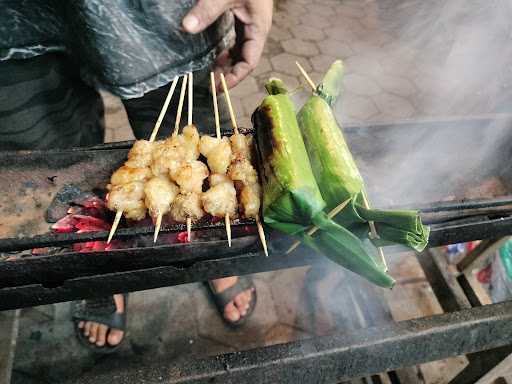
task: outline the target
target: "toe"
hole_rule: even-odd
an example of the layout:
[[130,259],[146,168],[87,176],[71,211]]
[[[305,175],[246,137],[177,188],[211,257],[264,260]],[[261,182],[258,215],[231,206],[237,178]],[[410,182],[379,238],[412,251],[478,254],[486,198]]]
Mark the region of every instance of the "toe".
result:
[[104,346],[106,341],[106,336],[109,328],[105,325],[104,324],[100,324],[98,328],[98,332],[96,341],[96,345],[100,347]]
[[107,341],[109,345],[114,346],[118,345],[122,340],[123,338],[124,332],[120,330],[116,329],[111,329],[109,333],[108,334]]
[[244,291],[238,295],[237,296],[234,301],[237,309],[239,312],[241,316],[245,316],[247,311],[248,305],[248,298]]
[[224,310],[224,316],[228,321],[235,322],[239,320],[240,318],[240,314],[238,310],[233,302],[229,302],[225,307]]
[[84,321],[80,321],[78,324],[78,328],[81,329],[83,328],[85,323]]
[[98,323],[92,323],[89,336],[89,342],[94,343],[96,342],[97,338],[98,331],[99,325]]
[[84,333],[83,331],[84,336],[88,337],[90,333],[91,325],[92,327],[92,322],[87,321],[86,323],[85,321],[84,329]]

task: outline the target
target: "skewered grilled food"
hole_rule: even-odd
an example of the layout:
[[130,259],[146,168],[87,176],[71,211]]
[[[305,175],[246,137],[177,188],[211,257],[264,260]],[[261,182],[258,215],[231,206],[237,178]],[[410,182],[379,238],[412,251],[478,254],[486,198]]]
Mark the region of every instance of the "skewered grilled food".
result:
[[151,177],[151,171],[149,167],[152,158],[151,153],[154,144],[145,140],[138,140],[134,144],[128,154],[128,159],[126,163],[112,174],[108,188],[110,192],[107,196],[107,207],[112,210],[118,212],[119,216],[121,211],[127,219],[141,220],[145,217],[146,211],[146,207],[144,203],[144,182]]
[[137,140],[133,145],[128,154],[128,159],[125,164],[127,166],[133,168],[144,168],[149,167],[152,161],[152,152],[154,148],[154,143],[146,140]]
[[261,203],[261,187],[256,181],[255,183],[247,184],[242,187],[240,194],[240,203],[243,212],[243,216],[250,218],[256,218],[259,214],[260,207]]
[[216,138],[208,136],[202,136],[200,142],[199,148],[201,153],[207,158],[208,165],[212,173],[225,174],[232,160],[232,154],[230,142],[227,137],[220,138]]
[[230,218],[235,217],[237,205],[236,192],[233,183],[226,175],[216,174],[212,174],[210,177],[210,187],[207,191],[203,193],[201,198],[203,205],[205,211],[213,216],[222,217],[229,215]]
[[248,159],[239,155],[237,155],[231,164],[229,168],[228,174],[230,178],[234,181],[241,181],[244,185],[248,184],[252,184],[257,182],[257,175],[256,171]]
[[117,185],[121,185],[132,182],[142,182],[148,179],[151,175],[151,170],[148,168],[132,168],[125,164],[113,173],[111,177],[110,184],[113,186]]
[[117,212],[121,211],[127,219],[137,220],[141,220],[145,217],[146,211],[146,207],[144,204],[144,184],[138,180],[124,184],[118,185],[114,185],[108,194],[106,206],[111,210]]
[[201,193],[204,179],[208,177],[208,169],[205,164],[197,160],[186,163],[182,163],[181,165],[173,175],[173,178],[180,187],[180,192],[184,194],[193,192],[196,193]]
[[189,161],[198,160],[200,153],[199,149],[200,137],[197,129],[194,124],[189,124],[183,128],[183,132],[181,136],[181,139],[183,143],[184,151],[184,160]]
[[258,176],[256,171],[251,162],[251,152],[252,136],[234,133],[230,139],[235,157],[229,168],[228,175],[236,184],[239,191],[241,208],[244,216],[251,218],[257,218],[259,211],[261,201],[260,197],[261,193],[261,189],[258,183]]
[[181,137],[177,136],[171,136],[171,137],[163,141],[157,143],[156,147],[153,153],[151,167],[152,172],[155,176],[168,175],[168,174],[172,176],[181,166],[184,161],[185,156],[184,145],[183,147]]
[[196,193],[181,194],[180,192],[176,197],[172,205],[170,213],[173,220],[180,222],[186,222],[188,217],[193,221],[198,220],[203,217],[204,213],[200,196],[200,194]]
[[157,177],[155,176],[146,182],[144,187],[145,199],[145,204],[152,218],[155,219],[160,215],[164,215],[170,211],[172,203],[179,192],[179,187],[166,177]]
[[253,140],[252,135],[247,135],[234,133],[230,138],[231,146],[233,154],[235,157],[240,155],[246,158],[250,162],[252,162],[252,154],[251,147],[252,149]]

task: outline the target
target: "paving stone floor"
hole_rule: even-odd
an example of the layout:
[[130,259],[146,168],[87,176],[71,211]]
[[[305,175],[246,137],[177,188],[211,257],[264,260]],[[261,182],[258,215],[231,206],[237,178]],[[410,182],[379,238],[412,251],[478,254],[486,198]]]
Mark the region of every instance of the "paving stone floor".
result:
[[[346,70],[343,96],[336,110],[340,121],[346,124],[390,122],[406,119],[456,117],[507,112],[512,104],[511,4],[506,1],[476,1],[470,3],[460,0],[277,0],[273,26],[262,60],[254,73],[231,92],[235,109],[241,126],[250,124],[250,115],[264,94],[263,84],[271,76],[282,78],[291,90],[304,84],[293,63],[298,60],[317,82],[335,57],[343,59]],[[171,359],[233,351],[366,326],[343,310],[343,300],[347,300],[347,286],[363,286],[385,302],[396,321],[437,313],[441,310],[414,257],[408,253],[390,257],[391,271],[399,283],[392,291],[375,290],[339,268],[319,271],[300,268],[255,275],[259,298],[258,308],[247,327],[239,331],[228,330],[221,322],[202,285],[194,284],[136,293],[130,297],[129,339],[118,357],[97,360],[77,346],[69,320],[69,306],[65,304],[28,309],[22,312],[14,378],[15,383],[53,383],[81,372],[106,366],[129,356],[144,360],[159,356]],[[104,93],[106,105],[106,142],[133,139],[122,104],[113,96]],[[445,383],[465,365],[465,359],[457,358],[423,365],[417,382]],[[386,307],[378,307],[373,313],[382,315],[381,321],[388,321]],[[293,96],[299,102],[308,96],[300,91]]]

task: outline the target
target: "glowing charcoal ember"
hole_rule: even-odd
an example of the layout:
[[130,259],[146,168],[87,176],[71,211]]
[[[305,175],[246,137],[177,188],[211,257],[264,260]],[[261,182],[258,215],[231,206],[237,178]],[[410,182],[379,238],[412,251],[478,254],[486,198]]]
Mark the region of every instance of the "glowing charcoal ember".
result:
[[176,238],[177,242],[182,243],[187,243],[188,241],[188,235],[186,231],[182,232],[178,232]]
[[67,233],[74,232],[75,228],[75,225],[77,222],[73,215],[66,215],[51,226],[52,230],[58,233]]
[[75,226],[80,229],[79,226],[83,228],[87,227],[91,227],[100,228],[100,230],[109,230],[111,226],[111,224],[101,219],[96,217],[77,214],[78,215],[74,215],[74,217],[78,222]]

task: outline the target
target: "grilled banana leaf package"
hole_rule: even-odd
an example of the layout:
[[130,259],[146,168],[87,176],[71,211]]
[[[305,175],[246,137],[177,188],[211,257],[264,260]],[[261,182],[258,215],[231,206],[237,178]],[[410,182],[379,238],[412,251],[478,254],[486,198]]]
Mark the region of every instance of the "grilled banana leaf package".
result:
[[[395,282],[367,252],[361,240],[349,231],[329,218],[325,212],[326,205],[314,175],[297,121],[296,114],[293,104],[280,81],[272,81],[267,84],[268,95],[253,114],[253,123],[256,129],[256,136],[263,191],[263,216],[266,224],[282,232],[299,237],[305,244],[346,268],[362,276],[373,283],[383,287],[391,287]],[[312,235],[308,235],[306,231],[315,225],[319,229]]]
[[318,87],[316,93],[309,98],[297,115],[298,121],[309,157],[312,169],[328,211],[339,205],[343,201],[350,199],[350,203],[339,213],[333,218],[336,222],[360,237],[368,236],[368,222],[373,221],[377,229],[379,239],[372,240],[375,245],[379,246],[396,243],[405,245],[420,252],[427,246],[429,231],[428,227],[422,225],[418,212],[407,210],[392,210],[366,209],[364,202],[366,192],[363,180],[341,130],[333,114],[332,107],[340,93],[343,73],[343,66],[341,61],[335,61]]

